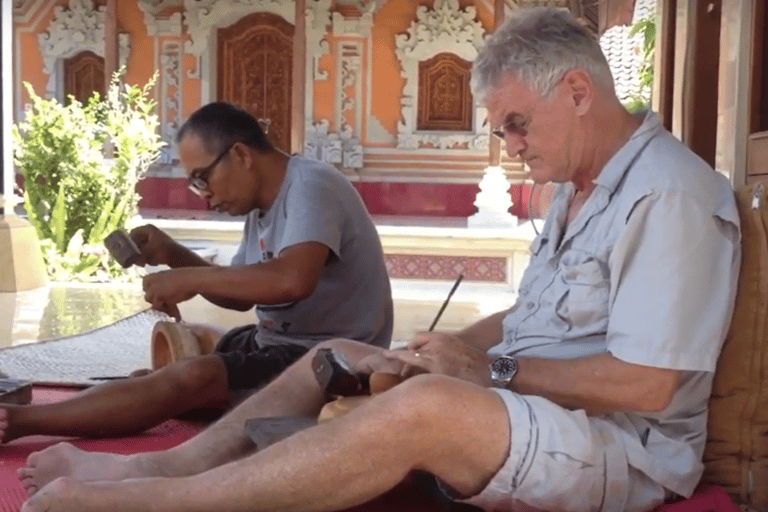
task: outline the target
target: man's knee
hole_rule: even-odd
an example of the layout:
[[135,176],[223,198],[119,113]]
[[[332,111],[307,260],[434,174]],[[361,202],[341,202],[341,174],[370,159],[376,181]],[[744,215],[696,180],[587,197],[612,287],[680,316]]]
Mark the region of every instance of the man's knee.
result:
[[226,394],[227,388],[227,377],[226,368],[221,358],[215,355],[209,355],[185,359],[164,367],[159,373],[163,381],[177,392],[182,393],[197,393],[208,394],[212,393],[216,395]]
[[471,414],[476,402],[476,396],[481,395],[492,394],[490,391],[470,383],[457,379],[441,375],[429,374],[425,374],[411,377],[382,395],[382,407],[387,407],[391,409],[390,414],[394,414],[398,417],[398,421],[403,424],[417,425],[423,434],[425,428],[432,426],[436,431],[440,431],[457,421],[457,414]]

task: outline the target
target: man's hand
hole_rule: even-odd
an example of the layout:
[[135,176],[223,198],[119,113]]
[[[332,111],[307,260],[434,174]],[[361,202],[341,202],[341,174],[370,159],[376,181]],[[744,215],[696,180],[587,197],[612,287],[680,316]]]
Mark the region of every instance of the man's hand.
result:
[[477,384],[484,387],[490,387],[491,383],[488,365],[491,359],[486,353],[468,344],[456,337],[445,333],[424,332],[416,335],[405,350],[395,350],[382,353],[383,357],[394,363],[401,364],[407,376],[419,373],[433,373],[451,376]]
[[392,353],[406,352],[406,349],[397,349],[399,350],[384,351],[373,354],[362,359],[358,362],[354,369],[356,373],[367,375],[379,372],[397,375],[404,378],[407,378],[420,373],[427,373],[427,370],[419,366],[413,366],[390,355]]
[[149,274],[143,278],[143,289],[145,293],[145,300],[152,304],[153,308],[165,312],[180,321],[180,313],[177,306],[178,303],[188,300],[197,295],[194,273],[197,269],[191,268],[170,270]]
[[137,260],[136,265],[142,266],[149,265],[170,264],[170,256],[173,249],[177,244],[171,237],[153,225],[149,224],[135,228],[130,233],[131,239],[135,242],[142,255]]

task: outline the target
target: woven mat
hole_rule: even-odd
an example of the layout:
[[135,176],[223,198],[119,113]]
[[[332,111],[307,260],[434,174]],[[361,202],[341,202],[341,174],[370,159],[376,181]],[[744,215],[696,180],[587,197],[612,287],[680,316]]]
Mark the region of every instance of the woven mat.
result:
[[88,386],[105,381],[92,379],[92,377],[115,376],[124,376],[137,369],[150,367],[150,336],[154,325],[157,321],[170,319],[163,313],[149,309],[106,326],[87,333],[54,340],[10,347],[0,350],[0,371],[12,378],[28,380],[37,384],[52,385]]

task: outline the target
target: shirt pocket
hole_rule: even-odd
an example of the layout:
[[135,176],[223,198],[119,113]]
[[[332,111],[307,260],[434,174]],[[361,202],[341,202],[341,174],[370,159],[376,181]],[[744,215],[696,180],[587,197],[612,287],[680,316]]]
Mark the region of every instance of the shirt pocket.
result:
[[559,280],[564,289],[563,293],[557,303],[557,313],[569,326],[570,330],[584,330],[589,331],[578,333],[583,335],[593,333],[604,332],[607,327],[609,295],[609,279],[606,265],[591,255],[584,261],[567,265],[563,264],[561,268]]

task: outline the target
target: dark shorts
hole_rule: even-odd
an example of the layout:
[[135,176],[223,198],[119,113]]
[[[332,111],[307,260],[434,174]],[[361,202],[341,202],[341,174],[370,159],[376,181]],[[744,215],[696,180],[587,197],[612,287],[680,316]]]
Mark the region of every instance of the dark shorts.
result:
[[229,389],[252,389],[261,388],[309,351],[303,346],[290,344],[269,346],[260,348],[256,340],[257,326],[253,324],[236,328],[226,333],[220,340],[214,352],[223,360],[227,372]]

